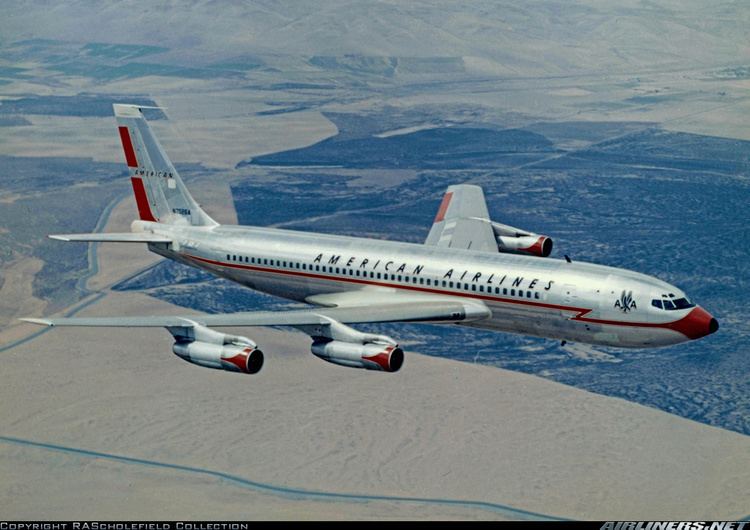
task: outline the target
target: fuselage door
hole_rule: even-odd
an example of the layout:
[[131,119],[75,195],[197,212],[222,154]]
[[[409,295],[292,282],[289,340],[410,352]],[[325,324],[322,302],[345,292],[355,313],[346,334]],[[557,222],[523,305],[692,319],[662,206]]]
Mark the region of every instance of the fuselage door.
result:
[[577,293],[577,286],[570,284],[563,284],[563,298],[565,305],[576,306],[578,298]]

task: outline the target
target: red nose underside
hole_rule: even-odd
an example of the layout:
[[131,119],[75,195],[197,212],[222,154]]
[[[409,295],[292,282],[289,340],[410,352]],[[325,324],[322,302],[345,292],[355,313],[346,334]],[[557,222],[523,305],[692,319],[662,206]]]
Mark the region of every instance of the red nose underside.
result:
[[712,315],[700,307],[695,307],[690,313],[683,318],[665,326],[681,333],[690,339],[697,339],[710,334],[718,330],[718,322],[712,316]]

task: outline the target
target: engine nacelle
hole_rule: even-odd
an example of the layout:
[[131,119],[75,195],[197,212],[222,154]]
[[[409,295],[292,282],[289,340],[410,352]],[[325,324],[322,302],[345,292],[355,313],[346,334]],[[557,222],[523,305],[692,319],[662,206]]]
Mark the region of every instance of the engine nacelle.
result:
[[328,341],[317,341],[312,344],[311,350],[313,354],[322,359],[335,364],[349,367],[390,372],[396,372],[401,368],[404,358],[404,352],[400,347],[389,344],[378,344],[374,343],[360,344],[332,340]]
[[528,232],[511,226],[491,221],[491,225],[498,245],[498,252],[530,254],[542,257],[548,257],[552,250],[553,244],[553,240],[547,236]]
[[498,248],[499,252],[518,253],[523,253],[530,254],[542,257],[548,257],[551,252],[553,244],[552,239],[546,236],[533,234],[533,235],[515,237],[505,236],[497,236]]
[[183,359],[194,364],[205,367],[249,374],[258,373],[263,366],[264,358],[262,351],[252,346],[232,345],[221,345],[195,341],[193,342],[175,342],[172,349],[174,353]]
[[226,334],[208,328],[186,319],[186,325],[166,328],[176,338],[172,348],[175,354],[187,361],[200,366],[211,368],[250,374],[258,373],[263,366],[264,358],[262,351],[258,349],[256,343],[246,337]]

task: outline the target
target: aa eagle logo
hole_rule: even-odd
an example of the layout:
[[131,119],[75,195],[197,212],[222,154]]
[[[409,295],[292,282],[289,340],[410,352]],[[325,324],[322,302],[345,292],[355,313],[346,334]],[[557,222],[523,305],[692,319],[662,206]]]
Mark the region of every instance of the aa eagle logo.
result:
[[632,295],[632,291],[627,291],[623,290],[619,299],[614,302],[614,307],[620,309],[623,313],[627,313],[633,309],[637,309],[636,303]]

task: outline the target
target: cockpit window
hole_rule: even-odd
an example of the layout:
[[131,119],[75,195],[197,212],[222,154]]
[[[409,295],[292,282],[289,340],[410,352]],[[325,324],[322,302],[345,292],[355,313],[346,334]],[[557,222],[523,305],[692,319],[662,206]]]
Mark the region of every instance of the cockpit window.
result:
[[696,305],[692,303],[686,298],[680,298],[673,301],[674,304],[676,309],[684,309],[688,308],[693,307]]
[[663,299],[652,299],[651,305],[659,309],[670,310],[677,310],[690,308],[696,306],[690,300],[684,297],[675,299],[667,299],[665,294]]

